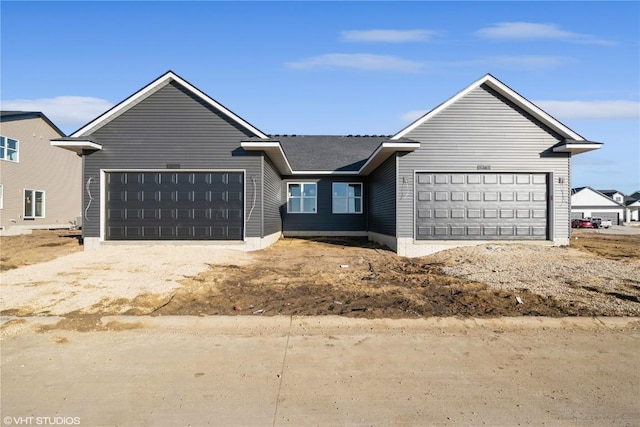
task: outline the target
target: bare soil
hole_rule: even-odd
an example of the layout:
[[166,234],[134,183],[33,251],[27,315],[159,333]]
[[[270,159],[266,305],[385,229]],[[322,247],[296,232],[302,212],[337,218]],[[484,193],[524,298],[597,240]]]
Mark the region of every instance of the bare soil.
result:
[[6,236],[0,237],[0,271],[4,271],[51,260],[65,255],[83,250],[81,243],[81,231],[63,230],[34,230],[32,234],[28,234],[15,236]]
[[[589,230],[575,230],[569,248],[533,245],[509,245],[499,241],[494,245],[454,249],[422,258],[402,258],[385,248],[364,239],[346,238],[282,239],[268,249],[251,253],[249,262],[211,262],[206,270],[183,278],[176,287],[167,292],[148,290],[128,299],[114,294],[89,307],[64,314],[74,324],[86,320],[95,324],[96,316],[118,314],[141,315],[333,315],[370,318],[405,318],[429,316],[462,316],[485,317],[533,315],[538,316],[636,316],[640,314],[640,283],[635,272],[640,271],[640,235],[605,235]],[[3,271],[81,250],[76,236],[69,232],[36,232],[32,236],[1,237]],[[5,307],[1,315],[43,315],[36,307]],[[555,270],[550,280],[541,273]],[[538,287],[534,285],[537,276],[542,277]],[[600,274],[600,265],[607,273]]]

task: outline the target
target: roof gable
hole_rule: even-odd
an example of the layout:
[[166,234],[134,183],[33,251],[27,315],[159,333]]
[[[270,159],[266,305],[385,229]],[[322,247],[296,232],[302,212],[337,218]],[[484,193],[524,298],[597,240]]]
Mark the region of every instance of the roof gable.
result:
[[571,201],[572,206],[602,206],[621,207],[623,205],[611,199],[611,198],[592,188],[587,186],[585,187],[576,188],[572,190]]
[[483,85],[486,85],[523,110],[565,139],[577,141],[586,141],[583,137],[564,125],[497,79],[490,74],[487,74],[470,85],[446,101],[424,115],[394,135],[391,139],[398,139],[407,136],[410,132],[440,113],[475,89]]
[[19,111],[0,111],[0,121],[4,122],[22,120],[37,118],[41,118],[45,122],[57,133],[64,138],[65,133],[60,130],[45,114],[41,112]]
[[158,91],[172,82],[176,83],[211,107],[219,111],[224,115],[244,128],[257,137],[266,139],[267,135],[262,132],[210,97],[171,71],[170,70],[123,101],[70,135],[75,138],[80,137],[84,137],[93,133]]

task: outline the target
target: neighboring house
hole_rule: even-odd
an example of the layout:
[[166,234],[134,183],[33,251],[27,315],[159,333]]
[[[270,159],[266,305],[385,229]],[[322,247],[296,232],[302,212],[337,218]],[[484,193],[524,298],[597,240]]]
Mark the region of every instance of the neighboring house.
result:
[[[599,191],[588,187],[580,187],[571,190],[571,215],[572,219],[576,218],[593,217],[599,217],[611,220],[613,225],[619,225],[624,221],[625,215],[625,207],[623,203],[615,201],[613,199]],[[621,194],[617,192],[612,193]]]
[[86,249],[115,241],[208,240],[234,244],[236,248],[256,249],[268,246],[282,236],[356,235],[369,237],[406,256],[421,256],[447,247],[497,240],[538,240],[568,245],[570,228],[569,220],[570,164],[572,155],[600,148],[601,144],[588,141],[488,74],[393,136],[289,136],[267,135],[172,72],[168,72],[66,138],[54,138],[51,144],[80,153],[84,159],[84,239]]
[[625,196],[624,202],[626,207],[626,211],[625,216],[626,221],[640,221],[640,191],[637,191],[629,196]]
[[57,127],[41,112],[1,111],[0,116],[0,231],[2,235],[26,233],[33,229],[69,228],[81,214],[81,191],[82,161],[80,157],[66,150],[51,146],[50,140],[64,136],[63,132]]
[[616,190],[596,190],[599,192],[603,194],[611,199],[616,202],[619,203],[623,204],[626,196],[622,193]]

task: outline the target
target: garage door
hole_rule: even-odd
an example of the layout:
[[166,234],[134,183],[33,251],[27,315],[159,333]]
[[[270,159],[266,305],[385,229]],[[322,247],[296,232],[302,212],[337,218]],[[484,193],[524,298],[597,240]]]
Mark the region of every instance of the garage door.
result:
[[243,240],[243,174],[239,172],[167,172],[112,172],[106,174],[107,185],[106,216],[106,240]]
[[547,174],[517,173],[418,173],[416,177],[416,237],[423,240],[476,239],[524,239],[545,240],[547,236]]
[[612,221],[612,225],[619,225],[619,214],[616,212],[592,212],[592,216],[595,217],[599,217],[603,219],[611,220]]

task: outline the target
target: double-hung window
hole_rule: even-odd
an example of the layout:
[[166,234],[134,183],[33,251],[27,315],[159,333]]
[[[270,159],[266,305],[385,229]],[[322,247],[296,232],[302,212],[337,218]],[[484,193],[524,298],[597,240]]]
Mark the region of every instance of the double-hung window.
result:
[[317,183],[287,183],[287,213],[317,213]]
[[0,160],[12,161],[13,162],[18,162],[18,140],[6,137],[0,135]]
[[45,218],[45,192],[37,190],[25,189],[24,192],[24,219]]
[[333,183],[333,214],[361,214],[363,211],[362,183]]

